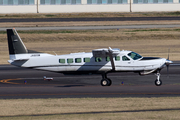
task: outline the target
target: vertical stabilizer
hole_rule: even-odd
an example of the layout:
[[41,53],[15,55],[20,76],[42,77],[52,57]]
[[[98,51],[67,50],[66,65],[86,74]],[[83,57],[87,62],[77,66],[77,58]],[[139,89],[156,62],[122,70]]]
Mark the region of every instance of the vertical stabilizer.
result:
[[23,43],[16,30],[14,29],[7,29],[7,33],[8,43],[9,51],[9,55],[20,54],[24,54],[28,53],[27,49]]

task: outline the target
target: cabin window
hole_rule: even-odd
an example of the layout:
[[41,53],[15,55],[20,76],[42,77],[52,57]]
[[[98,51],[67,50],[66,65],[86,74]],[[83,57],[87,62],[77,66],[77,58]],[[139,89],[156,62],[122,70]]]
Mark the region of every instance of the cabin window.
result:
[[84,58],[84,62],[90,62],[90,58]]
[[101,62],[102,60],[102,58],[100,57],[96,57],[95,60],[95,62]]
[[142,56],[134,52],[132,52],[127,55],[132,58],[134,60],[136,60],[142,58]]
[[65,63],[65,59],[59,59],[59,63]]
[[130,59],[128,57],[124,56],[122,58],[123,61],[129,61]]
[[110,57],[106,57],[106,61],[110,61]]
[[81,63],[81,58],[75,58],[75,63]]
[[70,59],[67,59],[67,63],[73,63],[73,59],[72,58],[68,58]]
[[120,61],[120,56],[115,56],[115,60],[118,61]]

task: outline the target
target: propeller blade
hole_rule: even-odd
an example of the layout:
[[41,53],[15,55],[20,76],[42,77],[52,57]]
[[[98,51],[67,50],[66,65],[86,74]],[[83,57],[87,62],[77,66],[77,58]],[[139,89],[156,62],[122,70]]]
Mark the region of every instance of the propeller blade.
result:
[[166,62],[167,70],[167,76],[169,79],[169,65],[173,62],[171,61],[170,63],[169,56],[170,49],[168,49],[168,54],[167,61],[169,62]]
[[169,55],[170,49],[168,49],[168,56],[167,60],[169,60]]
[[169,79],[169,65],[165,65],[167,66],[167,76]]

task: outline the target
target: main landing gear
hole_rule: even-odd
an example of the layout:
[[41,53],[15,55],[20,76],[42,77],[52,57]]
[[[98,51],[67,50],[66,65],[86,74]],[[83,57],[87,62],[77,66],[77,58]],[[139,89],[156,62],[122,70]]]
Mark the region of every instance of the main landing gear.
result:
[[162,85],[162,81],[160,79],[160,73],[159,72],[156,74],[157,78],[155,81],[155,85],[158,86]]
[[112,83],[111,79],[107,78],[107,74],[105,73],[106,74],[102,74],[102,78],[101,83],[102,86],[110,86]]

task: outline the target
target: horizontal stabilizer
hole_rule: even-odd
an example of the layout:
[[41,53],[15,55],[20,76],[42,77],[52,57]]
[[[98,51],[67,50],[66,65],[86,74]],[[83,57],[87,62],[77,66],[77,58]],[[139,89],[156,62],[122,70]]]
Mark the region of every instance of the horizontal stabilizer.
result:
[[9,64],[10,63],[18,61],[26,61],[30,59],[28,58],[26,59],[18,59],[8,60]]
[[26,61],[30,59],[28,58],[24,58],[26,59],[22,58],[24,59],[15,59],[12,61]]

